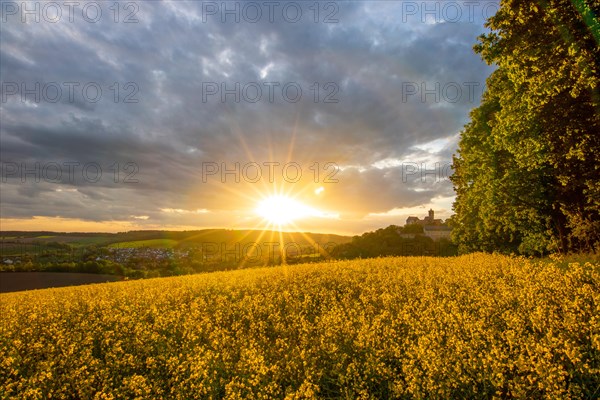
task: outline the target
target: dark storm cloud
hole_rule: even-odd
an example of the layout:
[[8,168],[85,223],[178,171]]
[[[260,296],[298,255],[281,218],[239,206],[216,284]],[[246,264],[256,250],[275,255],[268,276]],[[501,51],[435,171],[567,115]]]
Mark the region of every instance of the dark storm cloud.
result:
[[[315,162],[332,162],[342,166],[362,166],[363,172],[350,167],[339,173],[339,183],[328,188],[328,206],[338,203],[340,215],[362,215],[428,203],[434,197],[452,195],[448,181],[432,184],[402,179],[398,167],[376,168],[371,165],[385,159],[418,161],[450,160],[455,141],[445,148],[423,151],[414,146],[455,135],[467,120],[469,110],[476,106],[489,70],[471,50],[476,38],[483,30],[483,20],[443,23],[403,18],[400,2],[338,2],[337,23],[322,23],[327,10],[322,10],[317,24],[304,2],[305,17],[295,24],[276,16],[274,23],[264,15],[257,23],[220,21],[220,14],[202,17],[206,2],[138,2],[137,23],[115,23],[107,3],[102,3],[103,17],[98,23],[85,22],[77,12],[73,21],[22,23],[19,17],[7,16],[1,27],[0,66],[3,88],[0,156],[4,164],[43,168],[51,163],[79,162],[78,171],[90,162],[102,166],[102,179],[71,179],[65,174],[55,181],[24,179],[12,170],[3,169],[2,217],[61,216],[99,221],[124,220],[141,215],[166,223],[182,217],[160,209],[220,210],[238,206],[224,186],[201,184],[203,162],[236,162],[297,161],[306,167]],[[222,103],[219,95],[202,96],[207,84],[242,86],[256,81],[263,91],[262,100],[234,102],[231,95]],[[271,103],[264,82],[297,84],[304,91],[299,102],[286,101],[278,88]],[[41,102],[28,93],[22,102],[21,84],[30,90],[40,84]],[[441,88],[422,100],[421,93],[406,93],[409,89],[434,88]],[[134,169],[123,170],[127,162],[135,165],[134,182],[122,182]],[[446,98],[457,86],[464,92],[457,98]],[[18,85],[18,94],[7,94],[13,83]],[[57,86],[63,91],[56,102],[53,97]],[[320,99],[316,103],[313,89],[316,82]],[[323,103],[328,93],[337,103]],[[102,95],[90,101],[99,86]],[[467,84],[478,83],[472,94]],[[121,9],[120,20],[128,13]]]

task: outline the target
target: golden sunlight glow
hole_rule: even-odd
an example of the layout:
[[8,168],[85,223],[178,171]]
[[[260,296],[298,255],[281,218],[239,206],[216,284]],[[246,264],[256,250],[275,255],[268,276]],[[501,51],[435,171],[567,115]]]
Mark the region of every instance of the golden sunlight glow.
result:
[[317,211],[289,197],[280,195],[275,195],[266,198],[261,201],[255,211],[260,216],[270,223],[276,225],[284,225],[301,218],[318,215]]

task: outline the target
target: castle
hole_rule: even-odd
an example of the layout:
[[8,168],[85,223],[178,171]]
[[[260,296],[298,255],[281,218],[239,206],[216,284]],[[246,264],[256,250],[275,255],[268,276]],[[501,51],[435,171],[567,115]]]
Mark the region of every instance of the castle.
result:
[[435,219],[434,214],[434,210],[430,209],[428,213],[428,216],[422,219],[422,220],[417,217],[411,216],[408,217],[406,221],[406,225],[410,225],[415,224],[426,226],[427,225],[438,225],[438,226],[443,224],[443,221],[440,219]]
[[[451,235],[452,228],[448,227],[441,219],[435,219],[434,215],[434,211],[430,209],[427,217],[423,218],[422,220],[417,217],[411,216],[407,218],[406,222],[406,226],[411,225],[423,225],[423,234],[435,240],[443,239],[450,239]],[[401,234],[403,235],[410,236],[414,237],[414,234]]]

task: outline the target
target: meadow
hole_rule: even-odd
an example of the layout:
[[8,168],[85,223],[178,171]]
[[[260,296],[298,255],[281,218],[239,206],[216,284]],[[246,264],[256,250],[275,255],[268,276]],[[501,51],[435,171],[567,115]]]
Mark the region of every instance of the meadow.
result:
[[166,248],[170,249],[175,247],[179,243],[175,240],[169,239],[151,239],[147,240],[143,240],[124,242],[119,242],[111,244],[106,247],[111,248],[140,248],[144,247],[149,248]]
[[113,399],[177,398],[271,399],[330,398],[354,399],[387,398],[407,399],[438,398],[597,398],[600,394],[600,263],[572,263],[568,265],[497,255],[476,254],[450,258],[395,257],[284,266],[0,294],[0,397],[32,399],[51,398]]

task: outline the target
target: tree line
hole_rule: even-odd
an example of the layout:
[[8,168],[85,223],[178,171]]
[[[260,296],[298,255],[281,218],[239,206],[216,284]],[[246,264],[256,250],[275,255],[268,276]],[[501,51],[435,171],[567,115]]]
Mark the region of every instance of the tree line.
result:
[[474,50],[489,64],[498,67],[487,80],[486,90],[479,106],[470,113],[470,121],[462,131],[458,151],[453,160],[454,173],[451,178],[457,194],[452,220],[453,240],[459,247],[459,252],[484,251],[516,252],[522,254],[541,255],[553,252],[598,251],[600,243],[600,0],[502,0],[498,12],[486,22],[489,33],[480,36]]

